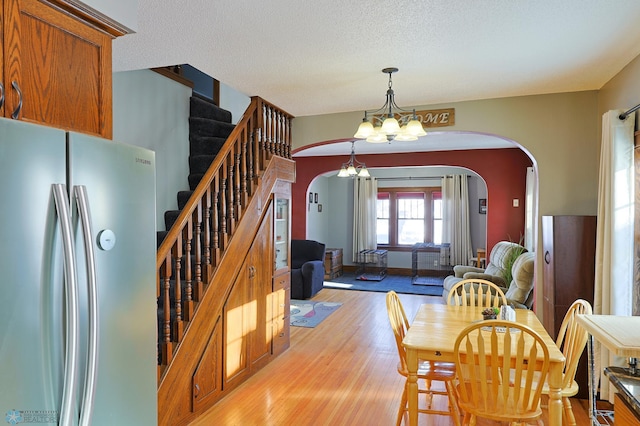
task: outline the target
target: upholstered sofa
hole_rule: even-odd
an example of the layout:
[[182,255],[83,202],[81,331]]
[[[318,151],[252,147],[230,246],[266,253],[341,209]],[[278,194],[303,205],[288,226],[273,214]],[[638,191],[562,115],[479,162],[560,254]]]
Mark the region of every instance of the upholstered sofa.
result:
[[508,302],[517,308],[524,308],[531,309],[534,301],[534,293],[533,288],[534,286],[535,252],[526,252],[517,257],[512,267],[512,272],[513,278],[505,294]]
[[291,240],[291,298],[300,300],[311,298],[323,288],[324,280],[324,268],[325,244],[311,240]]
[[[506,261],[514,255],[514,251],[521,252],[526,252],[525,248],[517,243],[506,241],[499,241],[492,249],[485,269],[463,265],[458,265],[454,266],[454,274],[445,278],[443,285],[443,297],[446,299],[450,289],[458,282],[462,280],[471,278],[488,280],[503,288],[506,294],[512,282],[506,282],[505,277],[505,273],[507,266]],[[512,274],[515,276],[512,266]]]

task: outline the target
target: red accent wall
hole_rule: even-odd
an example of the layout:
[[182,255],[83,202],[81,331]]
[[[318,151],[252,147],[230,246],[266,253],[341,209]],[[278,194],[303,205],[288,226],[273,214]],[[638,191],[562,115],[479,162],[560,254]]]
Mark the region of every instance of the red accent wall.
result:
[[[526,168],[532,165],[530,158],[521,150],[517,148],[506,149],[446,151],[366,155],[358,155],[358,160],[367,164],[367,168],[409,166],[457,166],[467,168],[475,172],[485,180],[487,187],[487,254],[498,241],[511,239],[516,242],[524,232],[525,218],[524,203],[526,180]],[[316,176],[337,169],[340,163],[340,158],[334,156],[326,157],[306,157],[296,158],[296,183],[292,185],[292,239],[302,239],[306,238],[306,195],[310,184]],[[513,207],[511,201],[516,198],[520,200],[519,207]]]

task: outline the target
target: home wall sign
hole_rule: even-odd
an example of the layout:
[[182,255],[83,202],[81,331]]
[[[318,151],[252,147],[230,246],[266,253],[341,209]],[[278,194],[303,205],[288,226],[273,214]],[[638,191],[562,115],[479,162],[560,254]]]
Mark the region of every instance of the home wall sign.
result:
[[[446,127],[455,125],[455,108],[449,108],[445,109],[425,110],[416,111],[416,119],[421,122],[424,128]],[[411,115],[402,117],[398,114],[393,114],[401,126],[406,124],[406,123],[411,117]],[[387,116],[383,114],[373,116],[373,121],[376,125],[380,125]]]
[[447,109],[427,110],[416,111],[416,116],[421,122],[425,128],[442,127],[452,126],[455,125],[455,108],[451,108]]

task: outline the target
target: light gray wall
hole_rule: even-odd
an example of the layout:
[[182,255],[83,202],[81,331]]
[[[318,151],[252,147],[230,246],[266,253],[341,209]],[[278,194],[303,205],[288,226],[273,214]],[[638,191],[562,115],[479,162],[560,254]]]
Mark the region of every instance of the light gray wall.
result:
[[232,121],[235,125],[239,122],[251,101],[250,97],[220,82],[220,106],[232,113]]
[[[328,219],[331,208],[329,185],[329,177],[322,176],[315,179],[310,186],[307,196],[307,238],[313,240],[326,243],[328,235],[332,232],[330,228]],[[313,201],[309,204],[309,193],[314,193]],[[318,203],[315,202],[315,193],[318,197]],[[331,248],[334,246],[328,245],[327,248]],[[321,205],[322,211],[318,210]]]
[[113,140],[147,148],[156,152],[156,178],[157,184],[156,205],[157,215],[156,222],[159,230],[165,230],[164,219],[164,211],[177,209],[177,191],[188,189],[188,164],[189,148],[188,131],[189,99],[191,95],[191,89],[150,70],[139,70],[113,73]]
[[[619,73],[603,86],[599,92],[598,103],[599,120],[598,123],[601,132],[602,115],[610,110],[617,109],[628,110],[636,105],[640,104],[640,55],[632,61]],[[640,126],[640,121],[637,117],[636,111],[636,131]]]
[[[343,264],[348,265],[353,265],[352,257],[353,213],[353,180],[346,178],[337,178],[337,172],[329,176],[320,176],[313,181],[307,193],[312,192],[319,194],[319,201],[322,205],[322,213],[317,213],[317,204],[307,202],[308,213],[307,220],[307,235],[309,239],[313,239],[325,243],[328,248],[343,248]],[[441,180],[439,176],[451,174],[469,174],[470,219],[472,230],[472,241],[473,247],[486,247],[486,215],[480,215],[477,208],[477,198],[486,198],[487,190],[484,181],[476,174],[465,169],[454,167],[415,167],[409,171],[405,168],[370,169],[371,174],[378,178],[401,177],[412,175],[413,180],[382,180],[378,182],[378,188],[391,187],[410,187],[441,186]],[[388,254],[388,267],[411,269],[411,252],[390,252]],[[427,180],[415,180],[421,177],[434,177]]]

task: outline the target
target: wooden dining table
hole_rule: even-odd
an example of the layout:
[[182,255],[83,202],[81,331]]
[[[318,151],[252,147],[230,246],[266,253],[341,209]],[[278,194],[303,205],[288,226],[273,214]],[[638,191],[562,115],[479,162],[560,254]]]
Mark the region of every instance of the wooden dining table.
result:
[[[442,362],[454,362],[454,344],[461,331],[473,322],[482,320],[481,308],[473,306],[452,306],[440,304],[423,304],[419,308],[413,321],[403,340],[403,345],[407,351],[409,423],[412,426],[416,426],[418,419],[418,395],[417,372],[419,360],[426,360]],[[549,426],[562,426],[562,402],[561,397],[562,375],[565,359],[562,353],[532,310],[516,309],[516,322],[526,325],[539,334],[549,350],[550,364],[547,381],[549,386]],[[459,425],[459,418],[454,422]]]

